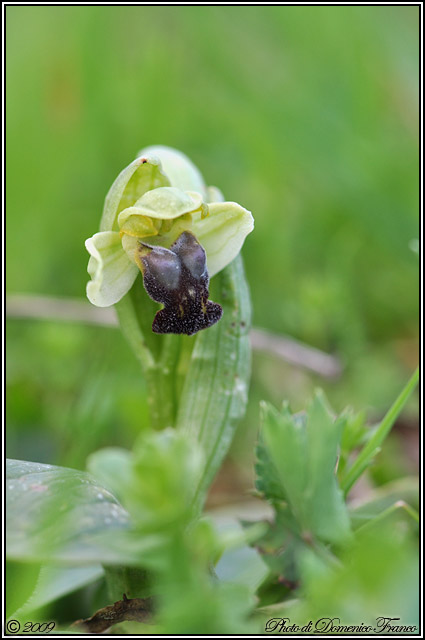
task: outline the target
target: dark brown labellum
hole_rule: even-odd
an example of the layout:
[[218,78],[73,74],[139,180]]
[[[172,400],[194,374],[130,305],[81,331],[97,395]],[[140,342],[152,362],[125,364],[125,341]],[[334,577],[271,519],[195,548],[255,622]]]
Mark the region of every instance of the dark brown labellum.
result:
[[206,265],[206,256],[205,251],[194,235],[185,230],[169,249],[157,246],[141,244],[138,257],[142,270],[145,289],[150,297],[155,301],[164,304],[164,308],[157,312],[153,322],[152,328],[155,333],[171,333],[192,335],[215,324],[222,317],[222,307],[218,304],[208,300],[209,292],[208,288],[209,277]]

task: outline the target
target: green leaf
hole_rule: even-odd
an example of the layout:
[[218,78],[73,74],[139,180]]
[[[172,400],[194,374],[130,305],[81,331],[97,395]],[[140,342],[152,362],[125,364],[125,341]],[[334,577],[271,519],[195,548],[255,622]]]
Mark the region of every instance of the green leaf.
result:
[[256,489],[269,501],[281,501],[285,499],[285,493],[281,483],[275,466],[272,460],[268,449],[264,443],[264,437],[260,432],[259,441],[256,448],[256,455],[255,474],[256,472],[255,485]]
[[[290,514],[288,514],[288,509],[284,506],[275,505],[275,518],[273,522],[267,522],[268,526],[266,532],[260,539],[255,542],[255,547],[259,552],[265,564],[269,567],[270,575],[270,580],[275,582],[282,578],[293,583],[298,580],[297,557],[299,549],[304,547],[304,543],[299,536],[299,532],[293,522],[290,521]],[[284,588],[284,583],[281,583],[281,589]]]
[[[336,617],[335,625],[371,625],[376,634],[392,633],[376,620],[384,616],[397,618],[390,625],[418,625],[419,599],[419,569],[417,541],[406,528],[403,515],[395,511],[389,518],[376,524],[377,526],[357,533],[351,544],[342,550],[340,557],[341,562],[339,566],[328,566],[319,563],[316,555],[306,548],[301,559],[302,581],[303,586],[300,591],[301,599],[285,614],[293,620],[313,620],[312,632],[319,631],[326,635],[327,622]],[[319,621],[316,630],[314,621]]]
[[111,447],[99,450],[89,456],[87,462],[87,468],[92,475],[98,480],[119,499],[122,503],[133,481],[132,471],[131,467],[132,463],[132,456],[130,451],[124,449]]
[[323,393],[317,392],[306,414],[292,415],[286,406],[280,413],[268,405],[264,407],[263,427],[264,441],[271,459],[277,471],[283,494],[286,498],[291,511],[297,521],[304,536],[311,535],[325,542],[342,542],[349,536],[350,528],[347,510],[335,476],[338,447],[345,421],[343,417],[335,419],[327,408]]
[[341,454],[347,456],[366,439],[370,431],[366,425],[366,412],[362,411],[356,414],[351,409],[347,409],[344,414],[346,420],[341,440]]
[[26,563],[7,560],[6,565],[5,583],[6,587],[5,599],[6,603],[6,616],[9,617],[23,605],[33,593],[36,586],[40,571],[40,565],[33,563]]
[[161,533],[167,536],[180,526],[184,527],[190,521],[192,513],[191,498],[193,487],[202,467],[202,457],[199,449],[190,442],[185,435],[170,428],[159,432],[144,433],[136,442],[133,452],[129,452],[116,448],[103,449],[92,454],[88,461],[88,468],[93,474],[114,491],[130,514],[135,531],[154,534]]
[[306,506],[304,502],[304,492],[306,484],[307,460],[307,436],[305,428],[289,411],[286,407],[280,413],[273,407],[264,403],[262,407],[262,432],[270,459],[276,470],[280,482],[282,495],[286,498],[296,518],[301,526],[305,526],[305,520],[304,511]]
[[50,563],[58,560],[78,564],[92,564],[107,559],[111,562],[120,561],[126,556],[109,545],[106,533],[111,535],[111,540],[115,540],[118,533],[126,531],[129,526],[128,514],[108,491],[97,483],[86,473],[66,468],[15,460],[7,460],[7,497],[6,510],[7,516],[6,529],[8,558],[27,562],[36,561]]
[[31,596],[19,610],[19,614],[21,617],[26,614],[36,610],[97,580],[102,577],[104,572],[102,566],[98,564],[92,566],[72,567],[50,566],[42,566],[34,591]]
[[187,435],[189,439],[200,444],[205,456],[205,465],[193,492],[195,505],[199,510],[203,503],[209,486],[230,446],[238,422],[245,413],[250,373],[250,348],[249,333],[251,318],[251,309],[248,287],[245,279],[241,255],[238,256],[229,266],[216,277],[212,287],[211,297],[223,306],[223,317],[216,325],[198,334],[196,340],[181,396],[177,420],[177,428]]
[[343,477],[352,451],[358,447],[370,437],[371,431],[366,424],[366,415],[365,410],[355,414],[351,407],[347,407],[342,414],[345,419],[345,423],[342,434],[339,451],[339,456],[337,474],[339,479]]
[[342,491],[340,489],[337,482],[335,469],[338,455],[338,448],[345,423],[345,417],[341,416],[335,419],[327,408],[324,396],[321,392],[317,392],[311,405],[308,410],[307,426],[308,448],[308,482],[305,489],[305,497],[309,505],[307,514],[311,529],[321,540],[333,542],[340,542],[348,537],[350,529],[349,519]]
[[255,549],[245,546],[225,551],[215,567],[216,574],[221,581],[242,584],[249,588],[250,592],[254,595],[257,590],[268,574],[268,570],[260,555]]

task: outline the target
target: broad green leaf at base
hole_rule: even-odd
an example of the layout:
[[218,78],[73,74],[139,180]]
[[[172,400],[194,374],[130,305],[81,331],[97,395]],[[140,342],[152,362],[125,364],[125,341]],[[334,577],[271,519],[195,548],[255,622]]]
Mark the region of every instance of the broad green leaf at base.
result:
[[241,255],[216,276],[210,297],[223,306],[223,317],[216,325],[198,334],[196,340],[180,400],[177,422],[177,428],[185,433],[191,439],[200,444],[206,460],[204,468],[197,485],[194,489],[194,501],[198,509],[202,506],[209,486],[222,462],[229,448],[238,422],[244,414],[247,402],[251,360],[249,333],[251,318],[251,307],[248,287],[245,279]]

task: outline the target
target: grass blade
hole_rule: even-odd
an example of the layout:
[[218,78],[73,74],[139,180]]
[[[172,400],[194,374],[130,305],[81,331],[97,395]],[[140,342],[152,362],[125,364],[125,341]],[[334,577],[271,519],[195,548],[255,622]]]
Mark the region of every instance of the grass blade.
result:
[[348,471],[341,483],[341,486],[346,496],[352,487],[371,462],[375,456],[379,451],[381,446],[417,384],[419,377],[419,369],[418,367],[383,419],[371,438],[366,444]]

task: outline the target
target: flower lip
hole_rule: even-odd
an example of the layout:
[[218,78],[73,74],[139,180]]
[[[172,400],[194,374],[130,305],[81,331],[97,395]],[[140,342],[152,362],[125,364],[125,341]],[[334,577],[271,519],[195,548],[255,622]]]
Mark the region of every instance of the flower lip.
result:
[[[141,242],[140,244],[143,248],[138,250],[138,264],[142,272],[148,269],[152,278],[158,283],[158,287],[171,291],[178,288],[182,270],[181,262],[175,252],[160,246],[150,246]],[[157,300],[156,301],[161,302],[164,300]]]
[[149,296],[155,301],[164,304],[164,308],[157,312],[153,322],[152,328],[155,333],[171,333],[192,335],[203,329],[210,327],[220,319],[222,314],[222,309],[220,305],[208,300],[209,293],[208,286],[209,280],[206,264],[206,257],[204,249],[190,232],[184,231],[169,249],[157,246],[149,246],[144,243],[140,243],[137,261],[140,265],[143,274],[144,286]]

